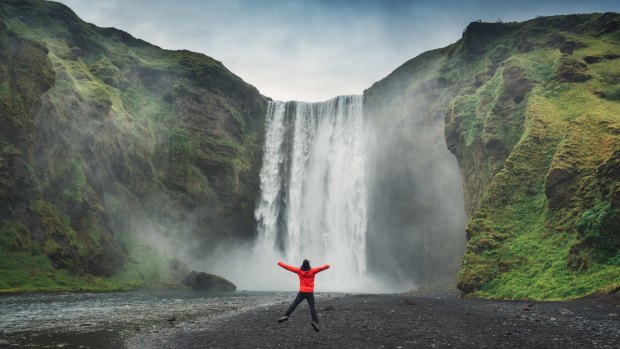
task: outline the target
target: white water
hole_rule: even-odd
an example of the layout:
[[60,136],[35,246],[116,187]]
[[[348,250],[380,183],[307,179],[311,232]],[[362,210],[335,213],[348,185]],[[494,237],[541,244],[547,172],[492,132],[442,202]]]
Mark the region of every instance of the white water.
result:
[[273,101],[269,104],[266,121],[266,132],[264,162],[260,175],[261,185],[261,198],[254,212],[258,223],[258,239],[254,251],[255,256],[271,256],[297,266],[305,259],[309,259],[314,267],[328,262],[332,268],[317,276],[317,285],[325,285],[322,289],[337,290],[363,290],[376,289],[379,285],[373,285],[366,273],[367,187],[365,175],[366,164],[365,151],[365,132],[362,115],[362,96],[341,96],[325,102],[314,103]]

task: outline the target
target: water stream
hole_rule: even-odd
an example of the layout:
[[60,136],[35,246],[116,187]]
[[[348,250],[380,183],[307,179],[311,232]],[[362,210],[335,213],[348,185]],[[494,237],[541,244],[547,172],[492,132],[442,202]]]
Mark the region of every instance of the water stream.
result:
[[146,334],[169,330],[176,327],[185,328],[195,327],[202,328],[224,316],[290,298],[290,296],[277,293],[255,292],[207,293],[179,290],[170,291],[87,293],[55,293],[0,295],[0,347],[22,348],[27,347],[58,347],[85,348],[127,348],[127,341]]

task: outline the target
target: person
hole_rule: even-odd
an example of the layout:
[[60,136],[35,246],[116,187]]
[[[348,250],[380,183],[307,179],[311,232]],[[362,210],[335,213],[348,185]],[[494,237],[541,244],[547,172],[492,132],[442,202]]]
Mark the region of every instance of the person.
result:
[[319,325],[318,327],[319,320],[316,312],[314,294],[313,295],[314,287],[314,279],[316,274],[331,267],[327,264],[315,268],[311,268],[308,260],[305,258],[300,268],[285,264],[279,260],[277,264],[283,268],[295,273],[299,276],[300,284],[300,290],[293,302],[284,315],[284,316],[277,320],[281,323],[289,320],[289,317],[295,309],[304,299],[308,302],[311,314],[312,320],[311,324],[315,331],[319,333]]

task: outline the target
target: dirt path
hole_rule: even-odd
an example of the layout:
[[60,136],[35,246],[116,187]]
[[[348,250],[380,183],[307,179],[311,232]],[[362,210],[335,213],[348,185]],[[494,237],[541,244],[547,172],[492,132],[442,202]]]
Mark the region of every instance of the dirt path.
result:
[[616,348],[620,345],[620,308],[616,299],[591,299],[569,302],[518,302],[510,301],[466,300],[453,297],[388,295],[317,296],[317,304],[320,311],[321,332],[317,333],[311,328],[309,311],[305,303],[297,309],[288,322],[279,325],[276,320],[286,309],[293,296],[289,295],[285,303],[256,309],[230,316],[214,324],[188,323],[180,322],[177,326],[154,333],[138,334],[127,342],[127,347],[180,348],[435,348]]

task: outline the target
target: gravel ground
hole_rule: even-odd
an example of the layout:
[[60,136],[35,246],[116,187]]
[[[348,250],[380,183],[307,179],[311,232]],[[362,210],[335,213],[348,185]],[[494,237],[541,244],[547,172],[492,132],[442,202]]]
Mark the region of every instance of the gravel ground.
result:
[[321,331],[317,333],[311,328],[309,311],[305,301],[292,315],[290,321],[278,325],[276,321],[286,309],[295,294],[285,294],[277,304],[255,308],[222,318],[216,322],[201,321],[185,322],[181,319],[176,325],[156,332],[134,334],[124,344],[131,348],[395,348],[618,348],[620,344],[620,302],[617,296],[593,297],[576,301],[560,302],[493,301],[476,299],[462,299],[448,295],[317,295]]

